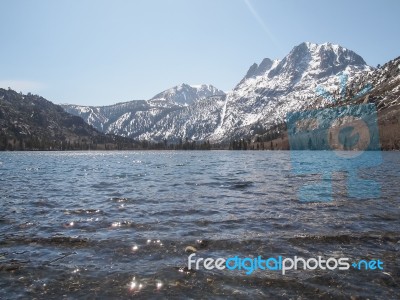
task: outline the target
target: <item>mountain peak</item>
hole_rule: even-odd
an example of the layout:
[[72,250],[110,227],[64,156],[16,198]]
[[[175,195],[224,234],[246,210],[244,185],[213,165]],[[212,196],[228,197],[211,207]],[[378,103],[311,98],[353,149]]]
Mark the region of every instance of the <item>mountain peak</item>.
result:
[[294,79],[301,77],[306,72],[316,78],[320,78],[326,76],[336,74],[343,71],[348,67],[353,67],[366,68],[367,65],[363,58],[354,52],[336,44],[328,43],[319,44],[308,42],[303,42],[293,48],[290,52],[279,64],[275,69],[271,71],[267,76],[271,78],[280,74],[284,74]]
[[188,105],[200,99],[210,97],[210,96],[225,95],[223,91],[218,89],[212,85],[209,84],[191,85],[184,83],[175,86],[164,91],[154,96],[151,100],[160,100],[169,102],[174,103],[180,105]]
[[281,60],[273,60],[266,58],[259,64],[255,63],[251,66],[244,77],[235,88],[236,89],[249,79],[261,76],[266,79],[279,78],[278,82],[282,80],[291,82],[294,84],[301,78],[306,75],[316,79],[322,78],[326,76],[334,75],[352,68],[361,70],[369,68],[363,58],[354,52],[337,44],[326,42],[321,44],[309,42],[303,42],[293,48],[287,56]]
[[264,58],[260,64],[255,63],[251,65],[244,78],[239,82],[238,86],[245,81],[250,78],[255,78],[258,76],[266,75],[270,70],[276,66],[279,61],[277,60],[272,60],[269,58]]
[[268,58],[264,58],[262,62],[261,62],[259,66],[257,63],[254,63],[249,69],[245,77],[245,79],[255,77],[260,75],[264,75],[266,71],[267,71],[272,67],[273,63],[273,61],[272,60]]
[[309,42],[304,42],[297,46],[300,46],[304,44],[310,51],[319,51],[323,50],[327,51],[332,50],[336,52],[340,49],[343,51],[350,51],[346,48],[341,46],[342,45],[332,43],[330,42],[326,42],[321,44]]

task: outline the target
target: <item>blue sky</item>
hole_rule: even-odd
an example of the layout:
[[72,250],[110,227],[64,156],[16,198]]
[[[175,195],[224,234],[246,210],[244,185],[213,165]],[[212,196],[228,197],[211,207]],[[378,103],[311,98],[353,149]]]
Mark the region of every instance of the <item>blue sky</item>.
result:
[[203,83],[212,84],[223,90],[230,90],[239,82],[253,62],[260,62],[265,57],[282,58],[296,45],[304,41],[322,43],[327,41],[339,44],[357,52],[372,66],[384,63],[400,55],[399,20],[400,0],[366,1],[273,0],[109,0],[36,0],[2,0],[0,4],[1,15],[0,20],[0,87],[10,87],[18,91],[39,94],[56,103],[71,103],[87,105],[103,105],[138,99],[148,99],[161,91],[180,83],[197,84]]

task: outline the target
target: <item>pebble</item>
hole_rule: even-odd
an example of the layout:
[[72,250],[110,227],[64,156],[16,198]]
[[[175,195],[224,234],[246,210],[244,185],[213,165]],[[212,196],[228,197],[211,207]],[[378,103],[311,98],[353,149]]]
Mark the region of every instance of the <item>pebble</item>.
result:
[[193,253],[198,251],[197,250],[195,247],[191,246],[187,246],[185,249],[185,252],[189,253]]

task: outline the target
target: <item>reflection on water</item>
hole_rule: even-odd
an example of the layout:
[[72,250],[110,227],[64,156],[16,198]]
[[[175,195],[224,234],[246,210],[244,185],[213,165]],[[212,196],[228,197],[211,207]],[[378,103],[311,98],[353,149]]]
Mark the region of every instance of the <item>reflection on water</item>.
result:
[[[347,197],[345,185],[346,175],[337,174],[332,178],[334,190],[332,202],[298,202],[298,190],[302,185],[321,180],[321,175],[293,171],[290,152],[175,152],[116,152],[0,153],[0,279],[0,298],[93,297],[129,297],[226,298],[348,298],[353,296],[394,299],[400,292],[399,252],[400,248],[400,188],[398,184],[400,172],[400,153],[382,153],[383,163],[377,167],[360,170],[358,176],[379,181],[382,191],[379,199],[352,200]],[[187,270],[187,246],[195,247],[198,256],[208,257],[247,256],[292,256],[315,257],[319,255],[337,257],[380,259],[385,263],[385,272],[363,272],[351,270],[345,272],[309,271],[293,271],[284,276],[276,272],[256,271],[250,276],[226,270]],[[312,157],[315,170],[323,167],[324,152],[301,152],[305,168],[309,168],[308,160]]]

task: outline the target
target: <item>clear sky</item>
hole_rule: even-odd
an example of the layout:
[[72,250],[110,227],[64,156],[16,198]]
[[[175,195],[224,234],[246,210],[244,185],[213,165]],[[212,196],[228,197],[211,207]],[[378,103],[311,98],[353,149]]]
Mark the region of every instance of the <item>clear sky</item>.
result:
[[0,87],[10,87],[18,91],[39,94],[56,103],[71,103],[87,105],[103,105],[138,99],[147,99],[168,88],[181,83],[196,84],[207,83],[223,90],[230,90],[240,81],[252,63],[259,62],[264,58],[282,58],[296,45],[304,41],[319,43],[328,42],[337,43],[358,53],[372,66],[384,63],[400,55],[400,0],[347,0],[343,1],[303,0],[101,0],[0,0]]

